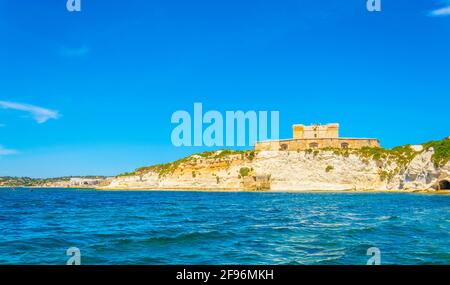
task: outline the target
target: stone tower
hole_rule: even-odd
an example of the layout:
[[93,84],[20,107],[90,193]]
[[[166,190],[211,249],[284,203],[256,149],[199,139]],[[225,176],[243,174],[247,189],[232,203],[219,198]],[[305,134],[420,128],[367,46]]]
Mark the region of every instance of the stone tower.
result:
[[320,125],[315,125],[307,126],[299,124],[293,126],[293,139],[310,139],[333,138],[339,138],[339,124],[333,123],[334,124]]

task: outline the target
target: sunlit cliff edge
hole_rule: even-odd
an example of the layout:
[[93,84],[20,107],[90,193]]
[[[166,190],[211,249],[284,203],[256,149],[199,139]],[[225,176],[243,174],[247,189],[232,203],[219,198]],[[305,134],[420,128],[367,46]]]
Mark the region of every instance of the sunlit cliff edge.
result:
[[450,137],[437,141],[433,141],[419,145],[408,145],[387,149],[382,148],[379,140],[374,138],[347,138],[339,136],[339,123],[323,125],[293,125],[293,135],[291,139],[256,142],[254,149],[246,151],[222,150],[195,154],[173,162],[140,168],[130,173],[126,173],[113,177],[105,177],[95,176],[36,179],[24,177],[0,177],[0,187],[53,187],[113,189],[127,190],[132,189],[153,190],[206,190],[285,191],[308,191],[317,190],[340,191],[348,190],[405,191],[425,190],[430,191],[450,190]]
[[196,154],[171,163],[141,168],[133,172],[117,176],[99,189],[120,189],[219,190],[299,191],[324,190],[332,191],[349,190],[434,190],[434,191],[450,189],[450,138],[439,141],[434,141],[421,145],[409,145],[388,149],[377,147],[364,147],[357,149],[328,148],[299,150],[293,151],[288,150],[236,151],[226,150]]

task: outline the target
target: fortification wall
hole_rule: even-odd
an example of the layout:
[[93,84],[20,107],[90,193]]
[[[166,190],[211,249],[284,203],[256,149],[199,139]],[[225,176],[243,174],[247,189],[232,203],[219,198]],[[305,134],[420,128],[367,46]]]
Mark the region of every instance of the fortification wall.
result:
[[299,124],[293,126],[293,139],[306,139],[329,138],[339,138],[339,124],[335,123],[333,124],[321,125],[317,125],[307,126]]
[[359,149],[363,147],[380,147],[379,140],[375,139],[333,138],[325,138],[321,139],[293,139],[289,140],[273,141],[257,142],[255,145],[255,150],[260,151],[296,151],[309,149],[322,148],[346,148]]

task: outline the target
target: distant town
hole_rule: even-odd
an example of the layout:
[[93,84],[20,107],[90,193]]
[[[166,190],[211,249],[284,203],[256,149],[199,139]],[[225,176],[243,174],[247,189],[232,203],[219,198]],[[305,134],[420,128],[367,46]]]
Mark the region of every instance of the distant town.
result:
[[0,187],[75,187],[87,187],[100,186],[108,183],[108,177],[102,176],[92,176],[70,177],[44,178],[17,177],[5,176],[7,177],[0,177]]

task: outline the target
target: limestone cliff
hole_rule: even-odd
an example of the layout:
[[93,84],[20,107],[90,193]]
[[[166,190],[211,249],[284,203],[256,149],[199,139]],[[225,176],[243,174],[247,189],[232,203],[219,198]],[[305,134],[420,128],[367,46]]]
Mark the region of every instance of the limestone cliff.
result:
[[448,159],[448,150],[450,139],[429,143],[422,146],[404,146],[389,150],[378,148],[365,148],[360,150],[344,149],[329,149],[298,151],[249,151],[245,152],[221,151],[194,155],[172,163],[142,168],[132,173],[116,177],[105,189],[186,189],[209,190],[261,190],[284,191],[329,190],[405,190],[448,189],[450,178],[450,163]]

